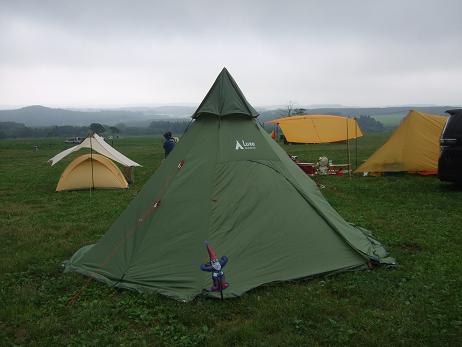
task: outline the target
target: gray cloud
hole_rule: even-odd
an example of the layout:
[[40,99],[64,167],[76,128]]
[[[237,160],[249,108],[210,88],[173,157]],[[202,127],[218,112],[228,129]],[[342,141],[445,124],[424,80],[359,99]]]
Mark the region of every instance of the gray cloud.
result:
[[143,104],[161,102],[199,102],[222,67],[227,66],[251,102],[257,105],[286,103],[289,99],[301,104],[340,103],[351,105],[365,105],[413,103],[462,104],[459,91],[462,83],[462,23],[459,18],[462,8],[462,1],[433,1],[418,0],[396,1],[236,1],[222,2],[214,0],[178,1],[0,1],[0,104],[24,104],[37,103],[55,105]]

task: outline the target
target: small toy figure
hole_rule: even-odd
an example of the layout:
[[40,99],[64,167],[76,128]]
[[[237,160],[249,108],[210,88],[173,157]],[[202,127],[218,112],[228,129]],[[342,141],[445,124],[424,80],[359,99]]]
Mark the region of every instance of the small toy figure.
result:
[[221,291],[225,289],[230,285],[226,282],[222,268],[227,264],[228,260],[227,256],[222,256],[219,260],[215,253],[208,242],[209,241],[204,241],[209,255],[209,262],[200,266],[201,270],[212,273],[212,279],[213,285],[209,290],[213,292],[217,292],[218,291],[223,292]]
[[329,172],[329,165],[330,163],[327,157],[323,156],[321,157],[320,157],[316,166],[317,166],[317,168],[318,174],[323,175],[327,175]]

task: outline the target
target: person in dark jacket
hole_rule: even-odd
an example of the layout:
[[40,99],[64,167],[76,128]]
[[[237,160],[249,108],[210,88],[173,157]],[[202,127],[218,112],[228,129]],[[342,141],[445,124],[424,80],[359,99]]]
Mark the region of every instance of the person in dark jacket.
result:
[[172,133],[169,131],[164,134],[163,135],[165,139],[163,146],[165,153],[165,159],[171,151],[172,151],[175,146],[176,142],[174,138],[172,137]]

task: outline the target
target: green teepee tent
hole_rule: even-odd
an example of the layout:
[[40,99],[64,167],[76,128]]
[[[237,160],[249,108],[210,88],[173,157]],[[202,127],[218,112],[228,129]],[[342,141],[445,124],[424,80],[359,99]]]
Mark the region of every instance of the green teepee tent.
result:
[[187,301],[202,293],[213,296],[217,294],[204,292],[211,284],[210,274],[200,271],[200,265],[208,259],[203,240],[208,240],[219,256],[225,255],[230,259],[224,270],[229,286],[224,292],[224,298],[238,296],[251,289],[269,282],[288,280],[362,267],[368,264],[394,264],[383,247],[364,230],[349,224],[329,205],[313,181],[300,170],[254,119],[259,115],[248,102],[227,70],[223,69],[205,98],[193,116],[194,121],[175,148],[105,235],[96,244],[81,248],[65,265],[67,271],[75,271],[118,287],[155,292]]

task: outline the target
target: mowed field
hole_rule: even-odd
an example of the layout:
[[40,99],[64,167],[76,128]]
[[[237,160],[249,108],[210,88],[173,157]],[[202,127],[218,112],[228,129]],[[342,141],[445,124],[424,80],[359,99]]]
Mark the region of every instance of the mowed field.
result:
[[[160,138],[129,138],[118,140],[114,147],[144,166],[135,170],[135,184],[127,190],[85,191],[55,193],[54,189],[63,170],[76,154],[51,168],[45,161],[66,147],[61,140],[0,140],[0,346],[26,345],[33,346],[241,346],[420,345],[453,346],[462,344],[462,192],[440,182],[434,177],[407,176],[399,177],[315,177],[325,196],[346,220],[370,229],[398,261],[399,266],[268,285],[253,290],[240,298],[222,301],[199,298],[190,303],[181,303],[162,296],[115,289],[92,280],[72,306],[67,303],[84,285],[86,278],[74,273],[63,274],[61,264],[82,246],[96,242],[106,231],[160,164],[163,156]],[[306,161],[316,161],[319,156],[326,155],[336,163],[345,162],[347,156],[345,144],[284,146],[286,150]],[[370,134],[359,140],[359,163],[384,142],[388,134]],[[356,162],[354,141],[351,146],[352,162]]]

